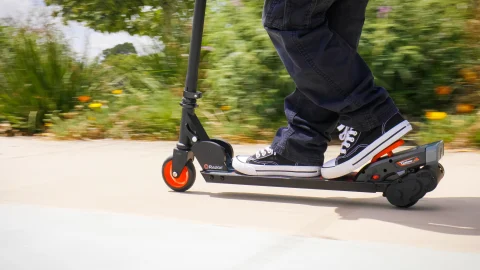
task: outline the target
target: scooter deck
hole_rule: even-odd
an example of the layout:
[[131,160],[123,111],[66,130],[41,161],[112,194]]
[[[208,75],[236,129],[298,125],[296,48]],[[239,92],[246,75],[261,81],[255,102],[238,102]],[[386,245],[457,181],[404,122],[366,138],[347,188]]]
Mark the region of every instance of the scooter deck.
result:
[[443,177],[444,173],[443,168],[439,163],[444,154],[443,140],[405,150],[394,154],[390,153],[388,157],[376,157],[373,163],[368,164],[358,172],[354,172],[342,177],[334,179],[326,179],[322,177],[312,177],[308,178],[281,176],[253,176],[236,173],[234,169],[229,166],[228,170],[217,171],[211,170],[203,170],[201,173],[207,183],[212,183],[276,187],[310,189],[317,189],[345,191],[373,193],[380,192],[385,192],[389,185],[410,172],[414,172],[427,165],[432,169],[434,179],[430,179],[437,185]]
[[353,173],[338,179],[332,180],[327,180],[321,177],[316,177],[302,178],[298,177],[264,176],[252,176],[239,174],[234,171],[226,172],[208,172],[202,171],[201,173],[205,179],[206,182],[211,183],[260,186],[275,187],[310,189],[319,189],[343,191],[362,192],[370,193],[383,192],[389,183],[357,182],[353,182],[357,173]]

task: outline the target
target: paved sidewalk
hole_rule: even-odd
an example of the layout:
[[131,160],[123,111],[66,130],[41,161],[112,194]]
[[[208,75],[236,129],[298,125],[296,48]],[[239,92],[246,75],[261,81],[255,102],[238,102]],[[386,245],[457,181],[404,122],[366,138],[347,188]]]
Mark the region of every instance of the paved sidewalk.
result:
[[[437,189],[408,211],[394,208],[379,194],[206,184],[199,173],[194,187],[186,194],[171,192],[162,181],[160,166],[173,149],[175,142],[132,142],[107,140],[67,142],[47,141],[31,138],[0,138],[0,255],[0,269],[10,270],[23,269],[167,269],[249,269],[310,269],[327,266],[337,269],[386,269],[426,268],[439,269],[477,269],[480,263],[480,184],[476,175],[480,160],[480,153],[459,153],[448,151],[442,162],[447,174]],[[262,145],[234,145],[236,153],[250,154]],[[339,147],[332,147],[327,154],[328,158],[335,157]]]
[[402,270],[407,269],[450,269],[477,270],[480,263],[479,254],[438,251],[387,244],[369,243],[354,241],[340,241],[310,237],[303,237],[244,229],[217,226],[156,217],[145,217],[101,212],[27,206],[0,205],[0,217],[6,217],[7,222],[0,225],[0,238],[3,243],[0,247],[0,269],[57,270],[113,269],[117,270],[144,269],[213,269],[217,270],[234,269],[264,269],[268,270],[291,269],[378,269]]

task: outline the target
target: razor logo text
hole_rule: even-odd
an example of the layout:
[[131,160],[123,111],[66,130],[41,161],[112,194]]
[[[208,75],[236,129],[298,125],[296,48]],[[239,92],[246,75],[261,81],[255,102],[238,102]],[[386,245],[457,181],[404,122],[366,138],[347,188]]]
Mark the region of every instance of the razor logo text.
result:
[[221,166],[217,165],[212,165],[204,164],[204,166],[203,166],[205,170],[222,170],[223,168],[223,166],[219,165]]
[[419,161],[420,159],[417,157],[411,157],[413,158],[409,158],[398,162],[396,164],[402,167],[413,164]]

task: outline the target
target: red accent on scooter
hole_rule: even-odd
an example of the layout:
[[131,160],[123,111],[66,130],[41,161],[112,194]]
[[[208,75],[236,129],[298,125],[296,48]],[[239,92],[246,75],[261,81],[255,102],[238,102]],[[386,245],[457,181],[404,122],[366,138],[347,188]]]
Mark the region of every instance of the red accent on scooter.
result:
[[383,150],[375,156],[374,157],[371,162],[372,163],[376,162],[376,161],[382,157],[382,156],[387,155],[390,157],[393,156],[393,150],[403,145],[404,143],[404,141],[400,139],[400,140],[397,141]]

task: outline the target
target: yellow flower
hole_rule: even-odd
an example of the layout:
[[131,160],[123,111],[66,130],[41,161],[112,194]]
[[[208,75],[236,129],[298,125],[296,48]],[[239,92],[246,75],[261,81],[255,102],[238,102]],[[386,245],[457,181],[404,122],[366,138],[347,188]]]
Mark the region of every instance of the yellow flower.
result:
[[225,105],[224,105],[220,107],[222,111],[227,111],[231,109],[231,106]]
[[426,118],[430,120],[440,120],[446,118],[447,114],[444,112],[427,112],[426,114]]
[[93,108],[91,109],[96,108],[101,108],[102,106],[102,104],[100,103],[91,103],[90,105],[89,103],[89,108]]
[[119,89],[115,90],[114,91],[113,89],[112,94],[114,94],[118,95],[123,93],[123,90]]
[[46,128],[47,127],[50,127],[54,125],[51,123],[45,123]]

